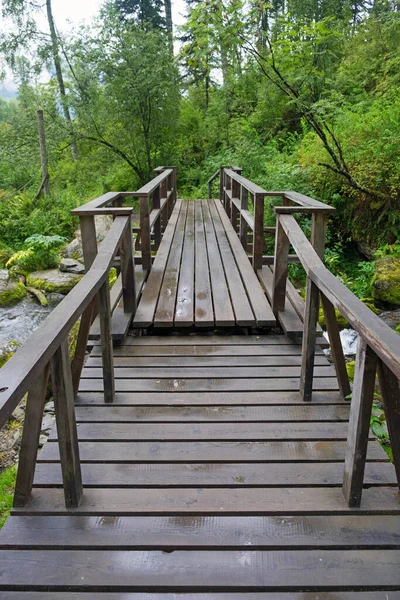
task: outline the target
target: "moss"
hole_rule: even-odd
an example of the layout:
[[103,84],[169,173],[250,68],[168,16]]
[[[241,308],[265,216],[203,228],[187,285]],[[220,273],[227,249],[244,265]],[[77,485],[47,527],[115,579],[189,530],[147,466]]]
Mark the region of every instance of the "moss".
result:
[[372,282],[373,298],[378,301],[394,305],[400,305],[400,258],[391,256],[376,261],[375,270]]
[[68,335],[68,340],[69,352],[71,360],[74,358],[76,346],[78,338],[80,326],[80,321],[77,321],[73,326],[70,331]]
[[6,264],[11,257],[13,253],[14,252],[10,249],[6,248],[0,248],[0,268],[4,268]]
[[[339,328],[343,329],[346,328],[350,327],[350,326],[348,322],[341,314],[336,308],[335,311],[336,318]],[[324,314],[323,309],[324,308],[320,307],[319,312],[319,319],[318,319],[320,326],[326,328],[325,318]]]
[[361,300],[370,310],[376,314],[379,314],[380,312],[380,311],[375,305],[373,302],[373,299],[369,298],[361,298]]
[[27,291],[23,283],[19,282],[11,282],[7,287],[0,292],[0,307],[2,307],[15,303],[19,301],[27,295]]
[[82,278],[71,278],[66,282],[58,284],[53,283],[44,279],[38,278],[33,276],[33,274],[29,274],[27,278],[27,286],[42,290],[48,293],[53,293],[68,294],[78,282]]
[[110,289],[112,288],[115,283],[117,279],[117,272],[115,268],[111,268],[109,274],[109,279]]
[[17,469],[15,465],[9,468],[4,470],[0,475],[0,528],[3,526],[10,513],[12,507],[13,499],[13,495],[16,479]]
[[346,368],[349,379],[352,383],[354,381],[355,367],[355,361],[351,361],[347,363],[346,364]]

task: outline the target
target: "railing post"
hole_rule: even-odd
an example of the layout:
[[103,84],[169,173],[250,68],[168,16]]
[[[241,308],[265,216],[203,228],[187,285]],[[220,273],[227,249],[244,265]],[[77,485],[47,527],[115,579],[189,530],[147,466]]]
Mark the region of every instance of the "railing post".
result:
[[122,280],[123,302],[124,312],[134,315],[136,311],[136,294],[135,271],[135,266],[133,254],[132,233],[131,217],[130,219],[122,240],[120,255],[121,255],[121,276]]
[[273,287],[272,300],[272,309],[275,315],[279,312],[284,310],[286,297],[286,287],[288,268],[289,240],[280,222],[280,216],[277,212],[276,219],[276,231],[274,255]]
[[231,215],[231,222],[234,229],[237,234],[238,228],[238,218],[240,214],[236,206],[233,201],[233,198],[240,199],[240,184],[234,179],[232,179],[232,192]]
[[113,349],[111,315],[110,292],[109,281],[107,279],[99,290],[99,300],[100,322],[102,357],[103,378],[104,390],[104,400],[107,404],[114,402],[115,392]]
[[[161,240],[161,214],[156,220],[153,225],[154,235],[154,242],[155,250],[158,250]],[[153,191],[152,208],[155,209],[160,209],[160,185]],[[165,190],[165,185],[164,188]]]
[[362,492],[371,416],[378,358],[362,337],[359,337],[358,344],[352,397],[350,413],[342,492],[349,507],[360,507]]
[[378,364],[378,372],[381,395],[382,395],[387,427],[391,445],[393,460],[396,472],[398,483],[400,487],[400,393],[399,380],[383,362],[379,359]]
[[82,480],[76,422],[75,415],[74,398],[72,377],[69,354],[68,341],[64,340],[54,354],[51,360],[51,374],[59,448],[66,508],[78,508],[82,495]]
[[[247,254],[248,243],[247,238],[248,230],[247,223],[240,212],[240,217],[239,234],[240,240],[243,247]],[[240,187],[240,200],[241,210],[248,210],[248,191],[242,184]]]
[[77,395],[82,371],[85,359],[90,330],[95,314],[97,314],[97,300],[95,297],[83,313],[81,318],[75,352],[71,365],[73,382],[74,398]]
[[173,173],[168,178],[168,179],[162,182],[160,188],[160,195],[161,199],[167,198],[169,192],[173,192],[164,206],[160,217],[162,234],[164,232],[168,223],[169,218],[173,208],[173,196],[174,192],[173,181]]
[[95,222],[95,218],[92,214],[88,216],[80,216],[80,225],[84,263],[86,272],[89,270],[97,254],[97,243]]
[[32,387],[28,394],[25,417],[19,459],[13,506],[16,508],[24,507],[29,499],[31,494],[35,470],[44,409],[47,389],[49,374],[49,365],[47,365]]
[[225,195],[224,191],[225,181],[225,168],[220,166],[219,190],[219,196],[220,200],[224,207],[225,209]]
[[144,196],[140,198],[140,218],[141,238],[142,260],[142,269],[150,271],[152,262],[151,259],[151,238],[150,225],[149,202],[149,196]]
[[253,244],[253,267],[255,271],[262,268],[262,257],[264,245],[264,194],[255,193],[254,196],[254,221]]
[[[303,401],[312,401],[312,393],[315,357],[315,349],[319,309],[319,290],[309,276],[307,276],[306,295],[302,352],[302,360],[300,380],[300,391]],[[312,218],[311,243],[320,259],[323,260],[324,254],[327,219],[327,214],[324,212],[313,212]]]
[[[228,193],[225,193],[225,210],[229,218],[231,218],[231,202]],[[232,180],[230,176],[225,172],[225,188],[226,192],[231,191],[232,189]]]

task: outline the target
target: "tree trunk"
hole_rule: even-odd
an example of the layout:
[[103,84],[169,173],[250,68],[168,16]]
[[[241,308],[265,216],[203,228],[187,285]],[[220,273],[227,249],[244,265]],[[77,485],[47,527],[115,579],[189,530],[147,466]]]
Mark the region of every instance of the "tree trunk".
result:
[[41,163],[42,175],[42,183],[41,188],[45,196],[48,196],[50,193],[50,187],[48,167],[48,157],[45,134],[44,121],[44,115],[42,110],[37,110],[37,122],[39,138],[40,148]]
[[47,15],[52,45],[52,53],[61,99],[61,103],[65,119],[66,119],[71,138],[72,138],[71,147],[72,155],[75,162],[78,158],[78,153],[76,143],[73,132],[72,121],[68,103],[62,71],[57,35],[52,11],[51,0],[46,0]]
[[174,54],[173,41],[173,28],[172,11],[171,0],[164,0],[165,8],[166,21],[166,25],[169,47],[171,56],[175,55]]

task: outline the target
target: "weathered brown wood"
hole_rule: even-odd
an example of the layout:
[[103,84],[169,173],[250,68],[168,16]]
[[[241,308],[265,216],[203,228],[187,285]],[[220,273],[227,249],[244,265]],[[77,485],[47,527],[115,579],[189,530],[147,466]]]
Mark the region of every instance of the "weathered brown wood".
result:
[[96,257],[97,253],[97,244],[96,233],[95,220],[94,216],[80,216],[80,225],[82,244],[84,263],[87,272],[92,265]]
[[68,343],[66,339],[56,351],[50,363],[51,369],[52,386],[55,408],[57,431],[61,462],[65,504],[67,508],[78,508],[82,495],[82,481],[76,423],[75,418],[73,386],[69,355]]
[[399,380],[382,361],[378,361],[378,370],[380,389],[383,401],[386,418],[387,427],[389,435],[394,464],[396,470],[398,482],[400,486],[400,395]]
[[312,401],[312,396],[314,369],[314,360],[316,340],[316,330],[319,308],[319,291],[317,286],[312,282],[310,278],[307,278],[306,295],[304,326],[302,353],[302,363],[300,381],[300,393],[304,401]]
[[354,383],[351,406],[343,483],[343,494],[348,505],[352,507],[360,506],[363,484],[371,415],[377,366],[377,357],[365,340],[359,337],[357,352]]
[[[284,366],[286,367],[301,366],[301,354],[294,355],[278,354],[274,356],[224,356],[184,355],[160,356],[156,357],[152,356],[142,356],[128,355],[124,356],[121,352],[122,348],[118,348],[119,352],[116,352],[117,348],[114,348],[114,363],[115,367],[151,368],[155,371],[159,368],[165,367],[170,368],[172,367],[181,369],[181,375],[185,373],[187,368],[195,368],[198,370],[202,368],[215,367],[226,367],[230,368],[241,367],[249,367],[249,363],[254,367],[275,367]],[[101,358],[94,354],[92,354],[85,363],[87,367],[102,367]],[[316,366],[329,366],[329,362],[324,355],[316,355]],[[263,377],[266,375],[265,368]]]
[[77,394],[82,371],[86,355],[88,339],[89,339],[89,335],[94,316],[97,310],[97,298],[95,298],[84,311],[81,318],[76,346],[73,358],[71,364],[73,384],[74,396]]
[[133,316],[134,316],[136,309],[136,301],[137,297],[135,275],[135,267],[133,255],[133,248],[131,228],[130,222],[124,234],[120,251],[121,255],[121,272],[122,292],[124,312]]
[[[332,592],[322,592],[318,591],[318,600],[398,600],[397,592],[368,592],[364,591],[358,592]],[[286,593],[278,592],[277,594],[268,592],[257,593],[253,592],[247,594],[240,592],[240,600],[316,600],[315,592],[309,593],[302,592],[298,593]],[[148,594],[135,593],[135,595],[124,594],[114,593],[94,592],[96,593],[78,592],[73,594],[73,600],[149,600]],[[71,594],[60,592],[8,592],[7,600],[71,600]],[[180,593],[179,600],[238,600],[238,594],[235,592],[229,593],[197,593],[189,592],[188,594]],[[150,600],[175,600],[174,594],[166,593],[153,593]]]
[[[155,249],[157,250],[160,244],[161,240],[162,233],[161,228],[161,215],[160,212],[158,217],[154,223],[153,227],[154,231],[154,237]],[[160,203],[161,195],[161,191],[159,186],[153,191],[152,202],[152,210],[160,210],[161,205]]]
[[112,329],[111,320],[110,295],[109,284],[107,280],[101,288],[99,292],[99,301],[100,323],[101,337],[102,359],[102,374],[104,389],[104,401],[109,403],[114,401],[115,391],[114,375],[113,354]]
[[242,211],[248,210],[248,191],[245,187],[241,185],[240,188],[240,205],[241,209],[240,213],[239,232],[239,238],[242,245],[246,252],[247,249],[247,244],[248,228],[247,223],[243,216]]
[[36,384],[29,390],[26,406],[24,426],[19,457],[18,470],[14,495],[14,507],[23,507],[29,499],[31,493],[34,477],[39,444],[40,435],[48,382],[50,366],[46,365],[42,373],[38,378]]
[[[177,443],[173,441],[167,442],[80,442],[80,454],[82,462],[149,463],[233,463],[240,462],[264,463],[268,462],[313,463],[318,462],[322,463],[344,461],[347,442],[343,441],[319,441],[318,443],[306,441],[292,441],[290,444],[278,441],[266,442],[255,442],[243,441],[239,442],[219,441]],[[49,442],[41,452],[39,462],[43,463],[59,461],[59,452],[57,443]],[[384,461],[386,455],[378,443],[370,442],[368,450],[368,461]]]
[[[114,348],[114,356],[120,356],[151,357],[155,356],[164,357],[172,356],[183,357],[196,357],[202,360],[202,357],[246,357],[251,356],[258,357],[301,356],[301,344],[300,340],[292,339],[286,339],[287,344],[255,345],[248,345],[244,343],[240,345],[238,340],[231,345],[199,345],[189,344],[172,346],[157,344],[156,340],[153,345],[146,345],[142,344],[136,345],[128,343],[129,337],[124,340],[124,343]],[[101,349],[98,341],[93,341],[94,346],[92,351],[91,356],[101,356]],[[323,352],[317,345],[316,350],[316,354],[322,356]],[[150,341],[154,338],[151,335]]]
[[143,270],[150,270],[152,265],[151,254],[151,243],[150,222],[149,199],[149,195],[144,195],[140,197],[140,218],[141,240],[142,266]]
[[329,338],[332,356],[334,363],[338,381],[339,388],[343,398],[347,398],[351,393],[351,389],[347,372],[345,359],[334,308],[328,299],[321,293],[321,301],[323,308],[325,321]]
[[218,326],[235,326],[235,319],[228,287],[216,236],[208,204],[206,201],[202,201],[202,210],[209,261],[209,267],[215,317],[215,324]]
[[253,242],[252,264],[254,270],[260,269],[262,266],[262,258],[264,246],[264,193],[254,193],[254,219]]
[[286,286],[288,267],[289,241],[286,233],[281,225],[281,219],[280,216],[277,220],[275,247],[274,261],[273,282],[272,309],[275,315],[280,312],[285,310]]
[[179,277],[179,283],[176,300],[176,304],[174,320],[174,325],[178,327],[185,327],[193,325],[194,321],[194,279],[195,275],[194,268],[195,261],[194,254],[194,201],[188,203],[187,215],[182,254],[182,260]]
[[210,274],[205,234],[203,217],[202,213],[201,202],[195,202],[195,326],[205,327],[214,325],[214,314],[213,310]]
[[[296,337],[300,340],[303,334],[303,323],[297,314],[290,302],[285,302],[285,311],[280,311],[277,313],[277,317],[286,335],[291,338]],[[264,265],[261,269],[257,270],[257,275],[266,292],[267,296],[272,304],[273,286],[273,272],[270,267]],[[287,280],[287,286],[290,284],[289,280]]]

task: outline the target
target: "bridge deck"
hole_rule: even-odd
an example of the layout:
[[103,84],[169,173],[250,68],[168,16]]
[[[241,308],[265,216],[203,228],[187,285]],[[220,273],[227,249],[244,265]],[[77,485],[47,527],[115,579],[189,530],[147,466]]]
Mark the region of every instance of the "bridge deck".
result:
[[157,328],[188,327],[232,327],[236,326],[257,327],[270,327],[277,324],[264,292],[240,242],[220,202],[212,200],[177,201],[159,248],[132,325],[138,328],[146,328],[153,325]]
[[298,393],[301,347],[284,336],[196,336],[130,337],[114,350],[117,395],[113,405],[104,405],[100,345],[95,345],[85,367],[76,406],[85,495],[78,509],[65,510],[56,431],[39,456],[32,499],[24,509],[14,510],[0,537],[0,597],[12,600],[84,600],[172,600],[179,591],[181,600],[377,600],[398,598],[400,587],[400,503],[394,470],[377,442],[369,442],[362,507],[349,510],[341,491],[348,424],[349,406],[339,396],[335,374],[321,350],[317,349],[313,403],[303,403]]

